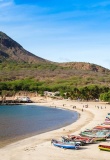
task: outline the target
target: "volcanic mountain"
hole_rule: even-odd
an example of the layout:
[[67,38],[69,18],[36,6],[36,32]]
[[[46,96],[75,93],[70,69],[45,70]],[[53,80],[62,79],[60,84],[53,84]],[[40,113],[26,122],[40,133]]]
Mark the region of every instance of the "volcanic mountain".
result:
[[9,81],[23,79],[29,78],[34,79],[41,81],[47,81],[47,84],[53,83],[52,86],[53,88],[54,83],[58,84],[65,83],[65,85],[69,85],[82,86],[86,85],[93,84],[109,85],[110,81],[110,70],[98,65],[89,63],[81,62],[76,62],[60,63],[52,62],[37,56],[27,51],[19,44],[11,38],[4,33],[0,31],[0,82]]
[[[23,63],[32,64],[38,64],[38,62],[41,66],[42,64],[53,65],[57,65],[55,66],[57,67],[53,66],[57,69],[62,67],[62,75],[63,73],[64,72],[72,70],[71,71],[73,75],[73,72],[82,71],[82,70],[85,71],[102,72],[110,72],[110,70],[107,69],[101,66],[94,64],[82,62],[76,62],[60,63],[52,62],[48,60],[44,59],[33,54],[24,49],[22,46],[7,35],[4,33],[0,31],[0,62],[7,62],[4,64],[11,62]],[[46,69],[45,66],[44,69]],[[52,69],[52,66],[51,67]]]
[[12,61],[19,63],[20,62],[33,63],[42,62],[46,62],[48,61],[44,59],[34,55],[34,54],[31,53],[26,50],[18,43],[5,34],[6,33],[0,32],[0,62],[9,61],[7,62]]

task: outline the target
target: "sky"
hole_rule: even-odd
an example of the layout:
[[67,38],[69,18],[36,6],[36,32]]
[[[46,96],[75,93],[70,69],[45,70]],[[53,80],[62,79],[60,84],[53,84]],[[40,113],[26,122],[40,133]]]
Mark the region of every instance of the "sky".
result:
[[38,56],[54,62],[84,62],[93,63],[104,67],[110,69],[110,0],[0,0],[0,30],[8,35],[13,39],[23,46],[25,49]]

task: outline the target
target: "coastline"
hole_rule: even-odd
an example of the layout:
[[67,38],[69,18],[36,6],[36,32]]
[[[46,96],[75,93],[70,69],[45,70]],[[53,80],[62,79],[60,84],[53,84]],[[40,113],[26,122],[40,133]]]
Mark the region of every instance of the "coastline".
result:
[[[2,148],[8,145],[24,139],[37,135],[47,132],[48,132],[62,128],[67,126],[73,123],[78,120],[79,116],[79,114],[75,111],[64,109],[63,109],[60,107],[50,107],[42,105],[42,106],[35,103],[27,103],[23,104],[25,105],[21,104],[20,108],[23,107],[23,109],[26,105],[26,109],[29,105],[29,108],[34,108],[36,113],[36,109],[38,108],[42,108],[43,107],[44,109],[49,108],[50,111],[50,108],[54,110],[52,111],[57,111],[56,117],[57,116],[55,119],[56,122],[53,126],[50,120],[48,120],[48,121],[47,121],[47,120],[48,116],[45,121],[49,122],[50,124],[50,128],[43,120],[43,116],[42,118],[42,122],[43,122],[44,123],[39,124],[45,126],[46,124],[46,127],[42,127],[45,129],[37,130],[36,130],[31,133],[30,130],[25,133],[20,135],[19,133],[18,135],[19,131],[18,132],[14,133],[14,137],[13,137],[8,133],[8,129],[6,133],[4,133],[2,132],[0,139],[0,148]],[[58,115],[59,111],[59,110],[65,112],[65,110],[67,115],[61,115],[63,114],[62,112],[60,116]],[[5,134],[9,135],[9,140],[6,136],[6,140],[2,135]],[[38,123],[36,123],[35,119],[33,120],[31,120],[32,121],[31,125],[35,120],[35,122],[37,125],[36,127],[40,127],[38,125]],[[21,121],[21,123],[25,124],[26,126],[28,122],[27,120],[26,123]],[[2,105],[2,108],[7,107],[7,105]],[[22,130],[22,126],[21,124],[21,128],[19,128],[19,126],[16,127],[20,129],[21,130]],[[15,105],[14,107],[15,108],[15,106],[19,107],[20,106]],[[10,103],[10,107],[13,108],[11,105]],[[61,116],[65,119],[60,118]],[[38,113],[38,109],[37,111],[36,115]],[[56,118],[59,117],[59,120]],[[13,124],[9,124],[10,126]],[[30,128],[32,127],[34,126],[30,126]],[[3,129],[5,128],[6,131],[6,127],[3,128]],[[53,117],[49,118],[51,119]],[[30,118],[29,120],[30,122]],[[13,121],[15,121],[14,119]],[[15,134],[17,133],[17,135]],[[10,119],[9,120],[10,122]],[[33,131],[33,128],[32,129]]]
[[[106,109],[104,108],[105,104],[103,102],[103,104],[98,102],[76,102],[69,100],[47,100],[46,102],[42,103],[37,103],[37,105],[41,105],[45,106],[56,107],[64,109],[68,109],[76,111],[80,114],[80,116],[78,120],[72,124],[68,126],[55,130],[31,137],[24,139],[6,146],[0,149],[0,158],[6,160],[18,160],[20,157],[20,160],[29,159],[34,160],[37,156],[37,160],[51,160],[55,159],[57,160],[61,159],[65,160],[68,159],[73,160],[73,156],[75,160],[80,160],[78,159],[84,160],[82,159],[87,160],[91,159],[96,160],[96,159],[105,160],[103,159],[109,160],[109,153],[105,152],[100,152],[98,148],[98,144],[94,144],[87,146],[83,146],[81,150],[72,151],[74,150],[66,150],[52,146],[50,142],[52,138],[54,138],[59,139],[61,136],[71,134],[78,134],[86,128],[91,128],[103,122],[106,115],[109,111],[109,105],[107,105]],[[82,106],[87,104],[88,103],[89,108],[84,108],[84,110],[82,113]],[[98,105],[103,106],[103,109],[98,109],[94,106]],[[73,109],[74,104],[76,107],[76,109]],[[102,142],[104,144],[109,142]],[[94,154],[91,153],[93,152]]]

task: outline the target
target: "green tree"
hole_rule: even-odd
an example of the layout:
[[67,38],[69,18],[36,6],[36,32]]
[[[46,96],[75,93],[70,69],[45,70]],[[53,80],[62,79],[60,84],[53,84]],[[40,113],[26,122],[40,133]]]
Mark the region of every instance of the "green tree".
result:
[[109,92],[101,94],[100,97],[101,100],[108,102],[110,102],[110,90]]

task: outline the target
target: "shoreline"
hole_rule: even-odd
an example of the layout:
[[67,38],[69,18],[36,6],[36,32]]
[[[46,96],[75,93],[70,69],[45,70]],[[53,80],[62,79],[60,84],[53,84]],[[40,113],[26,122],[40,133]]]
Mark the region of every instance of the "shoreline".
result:
[[[26,106],[24,105],[29,106],[31,106],[29,105],[36,107],[40,107],[38,106],[44,107],[51,108],[59,110],[62,110],[74,112],[74,113],[76,117],[76,119],[72,122],[68,122],[68,120],[65,121],[65,125],[64,122],[61,122],[64,124],[60,124],[60,126],[54,126],[53,128],[42,130],[44,131],[38,131],[40,132],[36,131],[32,132],[34,133],[29,133],[22,135],[14,136],[16,137],[2,140],[1,139],[0,148],[2,148],[8,145],[15,143],[24,139],[25,139],[35,136],[48,132],[60,129],[61,128],[65,127],[69,125],[70,125],[78,120],[80,115],[79,114],[78,112],[65,108],[50,106],[46,106],[35,103],[29,104],[31,103],[27,103],[23,104],[20,105]],[[11,103],[10,106],[12,106]],[[72,120],[72,117],[71,118]]]
[[[65,160],[68,159],[73,160],[73,156],[75,160],[83,160],[83,159],[87,160],[91,159],[95,160],[97,159],[104,160],[109,160],[109,154],[106,152],[100,152],[98,148],[98,144],[93,144],[88,146],[84,146],[83,149],[74,151],[72,150],[66,150],[52,146],[50,142],[52,138],[54,138],[58,139],[62,136],[70,134],[78,134],[86,128],[91,128],[103,122],[105,117],[108,112],[110,107],[106,105],[106,109],[99,109],[95,108],[95,105],[101,105],[105,106],[105,104],[97,102],[75,102],[70,100],[50,100],[52,101],[47,101],[44,103],[37,103],[37,105],[43,105],[52,107],[57,106],[60,108],[73,110],[73,105],[76,105],[76,109],[74,109],[75,112],[76,110],[79,114],[80,112],[80,117],[77,121],[70,125],[65,127],[38,135],[24,139],[6,146],[0,149],[0,158],[6,160],[18,160],[20,156],[20,160],[29,159],[35,160],[37,156],[37,160],[51,160],[55,159],[57,160],[61,159]],[[88,103],[89,108],[84,108],[84,110],[82,113],[82,106],[87,104]],[[109,143],[107,142],[101,142],[104,143]],[[65,104],[64,106],[62,105]],[[93,152],[94,154],[91,153]],[[105,159],[104,158],[105,155]]]

